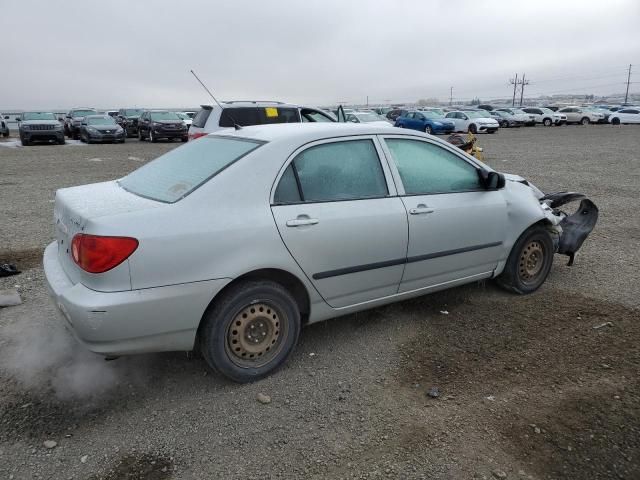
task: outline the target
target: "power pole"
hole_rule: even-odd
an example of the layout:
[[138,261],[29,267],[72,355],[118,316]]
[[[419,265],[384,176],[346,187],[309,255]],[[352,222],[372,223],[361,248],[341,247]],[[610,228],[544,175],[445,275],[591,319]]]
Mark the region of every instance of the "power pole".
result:
[[513,91],[512,106],[515,106],[515,99],[517,86],[519,82],[518,81],[518,75],[516,72],[515,77],[515,79],[511,78],[509,82],[511,85],[512,83],[514,87]]
[[449,106],[452,106],[453,90],[453,86],[451,86],[450,89],[450,99]]
[[624,104],[627,104],[629,90],[630,80],[631,70],[632,66],[630,63],[628,70],[628,75],[626,91],[625,95],[625,99]]
[[525,80],[525,75],[523,72],[521,83],[521,89],[520,102],[520,106],[522,106],[523,101],[524,87],[529,84],[529,80]]

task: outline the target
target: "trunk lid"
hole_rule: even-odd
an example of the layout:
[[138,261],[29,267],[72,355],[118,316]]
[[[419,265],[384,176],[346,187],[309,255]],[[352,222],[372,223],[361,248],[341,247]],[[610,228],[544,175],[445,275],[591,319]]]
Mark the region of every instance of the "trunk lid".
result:
[[140,197],[130,193],[121,188],[116,181],[105,182],[61,189],[56,192],[54,215],[55,234],[58,247],[58,257],[62,267],[73,284],[81,283],[99,290],[130,289],[130,278],[128,270],[128,261],[109,271],[101,274],[91,274],[84,271],[73,261],[71,250],[71,241],[76,234],[81,232],[102,235],[127,236],[127,232],[101,231],[100,226],[100,218],[108,217],[148,209],[162,207],[162,203]]

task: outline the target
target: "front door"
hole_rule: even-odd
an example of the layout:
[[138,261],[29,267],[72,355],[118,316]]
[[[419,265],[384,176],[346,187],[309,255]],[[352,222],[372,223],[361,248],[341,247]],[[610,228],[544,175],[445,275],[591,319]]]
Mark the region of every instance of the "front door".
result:
[[380,148],[375,137],[348,137],[317,142],[296,153],[282,174],[273,195],[272,210],[281,237],[293,257],[327,303],[335,309],[368,301],[396,293],[402,276],[407,249],[407,215],[401,199],[396,196],[388,166],[380,161]]
[[408,212],[409,240],[406,265],[399,291],[403,292],[491,276],[501,254],[506,225],[506,204],[501,191],[485,189],[481,184],[477,166],[453,150],[427,140],[387,137],[385,142],[400,184],[404,191],[399,193]]

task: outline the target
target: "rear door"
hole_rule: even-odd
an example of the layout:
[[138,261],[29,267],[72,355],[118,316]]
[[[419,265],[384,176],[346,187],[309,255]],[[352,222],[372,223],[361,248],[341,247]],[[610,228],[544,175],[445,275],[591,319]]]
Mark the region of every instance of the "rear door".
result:
[[319,141],[304,147],[294,153],[274,186],[272,201],[272,211],[282,239],[295,260],[328,304],[335,308],[361,303],[396,293],[402,276],[407,246],[407,216],[402,201],[396,196],[388,165],[380,160],[381,152],[378,140],[372,136],[359,136]]
[[402,200],[408,213],[409,235],[407,262],[399,291],[404,292],[456,282],[489,277],[496,267],[501,254],[506,225],[506,204],[502,191],[485,189],[480,182],[476,166],[454,150],[426,139],[395,136],[385,136],[384,141]]

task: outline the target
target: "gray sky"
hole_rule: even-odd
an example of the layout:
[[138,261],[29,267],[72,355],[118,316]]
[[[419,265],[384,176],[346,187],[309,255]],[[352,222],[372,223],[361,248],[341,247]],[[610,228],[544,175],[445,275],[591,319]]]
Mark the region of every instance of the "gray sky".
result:
[[178,1],[122,0],[90,1],[2,0],[0,31],[4,44],[0,74],[0,108],[67,108],[73,106],[119,107],[124,106],[179,107],[211,102],[189,72],[192,67],[220,99],[273,99],[311,104],[364,103],[368,94],[370,103],[412,101],[422,98],[448,98],[450,85],[454,87],[454,99],[485,98],[510,95],[509,77],[524,71],[531,80],[524,96],[554,93],[585,93],[604,94],[624,91],[628,63],[635,64],[631,92],[640,92],[640,0],[468,1],[434,0],[236,0],[227,2],[199,0]]

